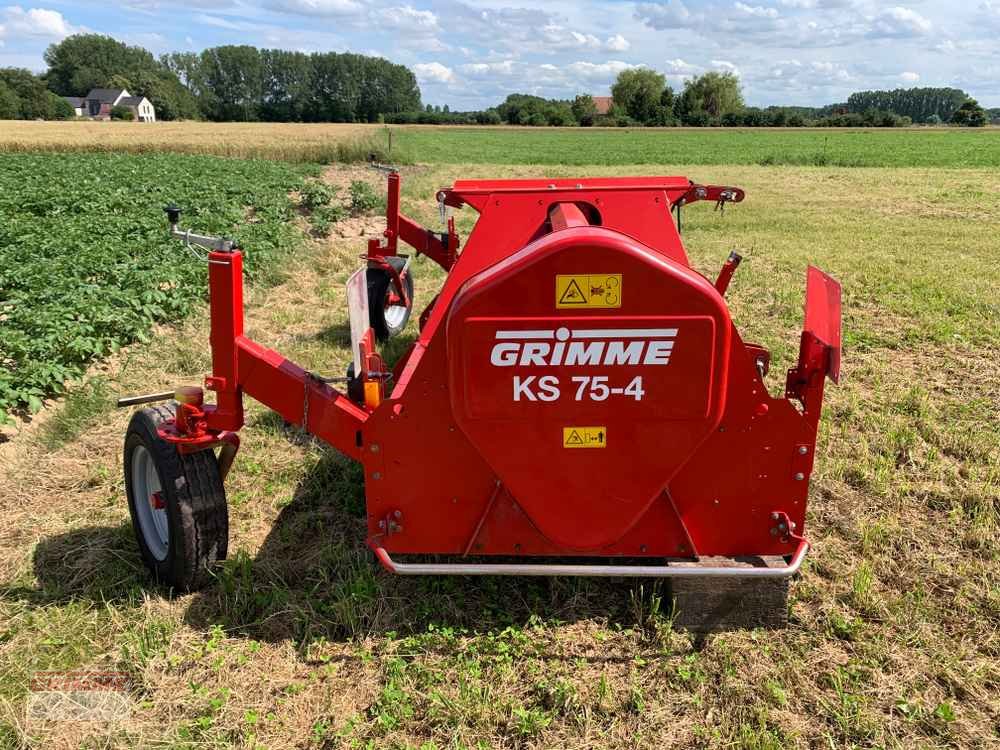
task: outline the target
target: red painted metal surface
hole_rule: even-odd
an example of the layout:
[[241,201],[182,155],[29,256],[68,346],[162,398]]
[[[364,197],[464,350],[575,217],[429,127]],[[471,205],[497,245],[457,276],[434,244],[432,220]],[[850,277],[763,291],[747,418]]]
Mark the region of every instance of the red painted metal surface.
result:
[[[725,267],[718,287],[691,268],[670,212],[672,206],[697,201],[740,202],[740,189],[697,185],[682,177],[605,178],[581,180],[460,181],[437,195],[448,207],[470,206],[480,215],[460,254],[452,222],[447,233],[437,236],[398,213],[399,175],[392,174],[385,241],[369,243],[370,262],[396,253],[400,238],[450,271],[441,291],[421,317],[420,335],[395,367],[391,393],[380,373],[365,375],[378,386],[378,398],[356,403],[311,374],[243,335],[240,251],[213,255],[211,270],[213,372],[205,385],[216,392],[217,405],[199,405],[202,434],[217,435],[242,426],[242,395],[250,395],[364,464],[370,544],[384,554],[517,555],[690,558],[705,555],[791,555],[802,548],[807,494],[825,378],[840,377],[840,288],[835,280],[810,267],[799,362],[788,373],[783,392],[772,397],[764,381],[771,355],[762,346],[742,342],[722,297],[736,264]],[[163,434],[194,449],[199,435],[173,424]],[[362,352],[370,370],[382,369],[368,337]]]
[[[590,226],[554,231],[467,281],[452,303],[446,329],[450,410],[457,424],[542,534],[565,549],[594,550],[611,544],[633,526],[662,492],[665,484],[718,423],[725,405],[728,347],[731,326],[725,305],[701,276],[618,233]],[[554,310],[554,284],[557,274],[595,275],[605,273],[623,276],[622,309]],[[606,445],[592,450],[564,448],[563,427],[594,426],[605,427]]]

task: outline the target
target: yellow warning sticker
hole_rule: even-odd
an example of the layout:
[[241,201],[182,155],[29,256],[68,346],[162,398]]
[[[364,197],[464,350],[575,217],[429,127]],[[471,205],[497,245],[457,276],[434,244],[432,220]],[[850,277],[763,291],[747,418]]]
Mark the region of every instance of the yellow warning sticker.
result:
[[575,427],[563,427],[563,448],[604,448],[607,444],[607,429],[603,426],[579,426]]
[[621,306],[622,274],[602,274],[592,275],[583,274],[579,275],[556,275],[555,297],[557,309],[585,308],[617,308]]

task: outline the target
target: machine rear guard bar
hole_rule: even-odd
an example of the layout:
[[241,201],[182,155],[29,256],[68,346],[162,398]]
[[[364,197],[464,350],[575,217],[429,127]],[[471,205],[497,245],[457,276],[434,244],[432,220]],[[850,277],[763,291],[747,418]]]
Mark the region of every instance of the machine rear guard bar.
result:
[[591,577],[654,577],[784,578],[793,576],[799,569],[809,549],[809,543],[804,539],[800,539],[797,547],[788,564],[783,567],[732,567],[688,564],[652,566],[644,565],[564,564],[414,563],[400,563],[393,560],[385,549],[370,539],[368,543],[382,566],[392,573],[403,575],[448,575],[545,576]]
[[[183,451],[195,451],[218,444],[244,425],[242,398],[244,392],[277,412],[288,422],[300,426],[357,461],[361,454],[363,426],[371,414],[325,382],[277,353],[244,336],[242,252],[238,250],[209,252],[209,276],[211,320],[212,376],[205,378],[205,388],[216,392],[216,405],[205,405],[195,426],[201,437],[187,433],[163,434]],[[810,546],[803,537],[785,567],[644,566],[540,564],[396,563],[374,537],[367,541],[384,568],[399,574],[538,575],[638,577],[786,577],[796,574]],[[821,271],[811,266],[808,271],[805,318],[798,365],[789,372],[785,395],[802,400],[809,421],[818,420],[825,375],[838,382],[840,358],[840,285]],[[714,198],[719,189],[694,186],[682,196],[688,201]],[[406,226],[398,238],[409,241],[410,221],[397,218],[389,227]],[[397,213],[399,202],[392,202]]]

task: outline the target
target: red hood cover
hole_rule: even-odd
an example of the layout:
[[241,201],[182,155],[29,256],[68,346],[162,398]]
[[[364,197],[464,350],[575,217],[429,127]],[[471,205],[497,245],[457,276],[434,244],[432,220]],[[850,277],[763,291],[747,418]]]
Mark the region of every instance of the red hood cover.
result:
[[700,275],[619,232],[587,225],[548,234],[512,256],[469,279],[456,296],[447,321],[450,398],[455,420],[538,529],[555,544],[580,551],[597,550],[620,539],[637,521],[706,437],[717,428],[724,409],[732,324],[725,303],[711,284]]

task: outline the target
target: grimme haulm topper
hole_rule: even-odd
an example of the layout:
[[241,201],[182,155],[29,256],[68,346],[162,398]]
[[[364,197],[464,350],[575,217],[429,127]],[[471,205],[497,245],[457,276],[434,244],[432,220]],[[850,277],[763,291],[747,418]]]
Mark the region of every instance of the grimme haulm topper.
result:
[[[682,176],[564,180],[462,180],[436,194],[442,211],[468,206],[480,215],[462,250],[451,218],[442,234],[426,230],[399,212],[399,174],[389,169],[385,238],[369,240],[366,264],[347,283],[353,357],[345,392],[244,335],[242,252],[232,241],[178,230],[179,209],[167,208],[172,235],[209,249],[212,370],[202,385],[216,397],[206,404],[201,385],[122,400],[123,405],[175,399],[135,413],[125,438],[124,467],[130,510],[144,560],[159,581],[183,590],[205,583],[210,564],[226,557],[228,525],[224,482],[239,446],[245,394],[364,465],[369,546],[385,569],[401,574],[459,574],[781,578],[795,573],[809,548],[802,531],[825,378],[838,381],[840,350],[840,286],[835,280],[810,266],[799,358],[776,397],[767,388],[769,350],[740,339],[723,296],[740,258],[732,253],[714,283],[691,268],[679,235],[680,207],[698,201],[741,202],[745,194],[738,188],[696,185]],[[419,336],[391,369],[380,356],[375,342],[403,331],[414,303],[411,259],[397,252],[402,241],[441,266],[448,274],[438,295],[420,315]]]

